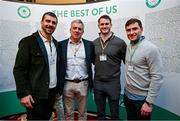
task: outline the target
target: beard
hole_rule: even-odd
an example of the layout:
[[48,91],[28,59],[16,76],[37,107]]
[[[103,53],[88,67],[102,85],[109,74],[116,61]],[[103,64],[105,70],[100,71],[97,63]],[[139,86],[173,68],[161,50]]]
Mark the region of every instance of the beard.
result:
[[105,30],[101,30],[101,34],[105,35],[109,34],[110,30],[111,29],[103,29]]
[[50,35],[53,34],[54,30],[55,32],[55,28],[54,27],[46,26],[47,27],[42,27],[42,29],[45,33]]

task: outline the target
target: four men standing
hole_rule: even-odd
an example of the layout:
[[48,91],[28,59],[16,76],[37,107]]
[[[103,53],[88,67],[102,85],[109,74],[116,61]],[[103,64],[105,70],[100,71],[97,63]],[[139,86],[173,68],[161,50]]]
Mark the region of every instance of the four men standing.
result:
[[[49,120],[53,110],[56,94],[63,94],[65,110],[65,116],[66,120],[74,120],[74,102],[77,97],[78,105],[79,120],[86,120],[86,109],[88,93],[88,89],[94,88],[95,101],[97,109],[97,114],[98,120],[105,120],[106,100],[107,98],[110,107],[111,117],[112,120],[119,120],[119,103],[121,88],[120,82],[121,66],[121,62],[126,62],[126,79],[125,94],[124,98],[128,119],[150,119],[150,114],[152,110],[152,104],[157,96],[162,82],[161,67],[162,64],[159,52],[156,46],[149,42],[141,35],[143,30],[140,20],[136,19],[130,19],[125,26],[128,38],[131,42],[126,51],[126,43],[121,39],[114,35],[115,34],[111,31],[112,25],[111,18],[107,15],[101,16],[98,20],[98,25],[100,32],[99,37],[92,42],[82,38],[84,31],[84,23],[78,19],[71,21],[70,36],[68,39],[61,41],[57,46],[57,41],[52,36],[53,32],[54,32],[58,22],[56,15],[51,12],[46,12],[43,16],[41,22],[41,30],[34,33],[30,36],[23,38],[20,42],[15,64],[13,71],[16,83],[17,95],[21,102],[27,108],[27,119],[30,120],[36,119]],[[95,65],[94,81],[93,81],[92,64]]]

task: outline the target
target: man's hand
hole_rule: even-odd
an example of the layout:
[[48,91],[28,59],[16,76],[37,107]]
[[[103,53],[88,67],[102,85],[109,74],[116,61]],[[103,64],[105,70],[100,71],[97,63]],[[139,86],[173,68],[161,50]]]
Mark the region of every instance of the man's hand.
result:
[[32,103],[34,103],[34,101],[31,95],[27,95],[29,96],[26,96],[20,99],[21,104],[27,108],[33,108]]
[[152,104],[147,104],[146,102],[142,105],[141,110],[141,115],[143,116],[147,116],[151,114],[152,110]]

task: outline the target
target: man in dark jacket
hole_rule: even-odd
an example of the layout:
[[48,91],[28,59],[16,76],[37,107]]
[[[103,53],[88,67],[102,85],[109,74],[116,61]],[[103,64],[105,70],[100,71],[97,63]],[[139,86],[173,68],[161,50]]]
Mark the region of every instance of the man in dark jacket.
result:
[[[58,20],[55,14],[51,12],[47,12],[42,16],[41,25],[41,30],[40,30],[36,32],[31,35],[24,38],[19,42],[19,49],[17,53],[15,64],[13,71],[15,79],[17,95],[20,100],[21,104],[26,107],[27,111],[27,119],[30,120],[49,120],[51,116],[55,99],[55,95],[56,95],[59,83],[58,68],[56,68],[59,60],[57,57],[58,57],[58,50],[56,49],[57,43],[57,42],[52,36],[52,35],[56,28],[58,21]],[[61,93],[63,92],[58,92]]]
[[73,120],[74,109],[74,105],[75,97],[77,97],[78,103],[79,120],[86,120],[86,107],[88,92],[88,87],[92,89],[92,65],[94,54],[94,49],[93,42],[83,39],[82,36],[84,32],[84,25],[82,21],[78,19],[72,21],[71,24],[70,32],[71,34],[70,38],[60,42],[60,63],[60,72],[61,80],[63,80],[65,84],[64,89],[64,93],[63,91],[65,110],[65,116],[66,120]]

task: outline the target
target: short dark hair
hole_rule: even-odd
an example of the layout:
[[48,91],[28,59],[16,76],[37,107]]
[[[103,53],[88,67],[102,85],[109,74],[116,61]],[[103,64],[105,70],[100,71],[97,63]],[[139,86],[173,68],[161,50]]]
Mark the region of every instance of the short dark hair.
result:
[[101,19],[108,19],[110,22],[111,24],[111,20],[110,16],[106,15],[102,15],[98,20],[98,24],[99,23]]
[[52,12],[45,12],[42,17],[42,21],[41,19],[42,22],[47,14],[48,15],[57,19],[58,20],[57,16]]
[[137,22],[140,28],[142,28],[142,24],[140,20],[136,18],[132,18],[128,20],[125,25],[125,28],[131,24],[133,24]]

